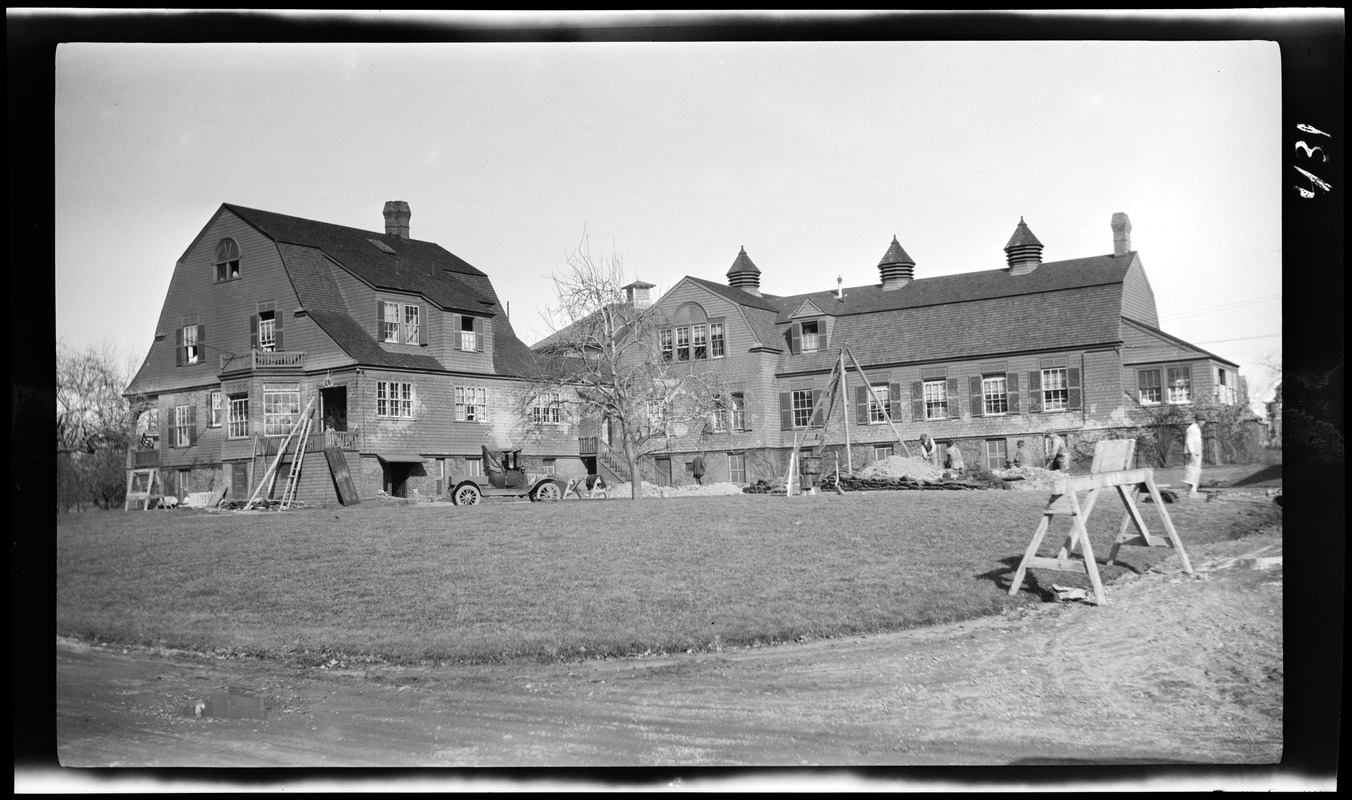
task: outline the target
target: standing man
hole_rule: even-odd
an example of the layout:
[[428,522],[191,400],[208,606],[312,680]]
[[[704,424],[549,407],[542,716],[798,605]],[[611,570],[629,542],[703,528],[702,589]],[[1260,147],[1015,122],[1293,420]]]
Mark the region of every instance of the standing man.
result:
[[692,472],[697,484],[702,486],[702,478],[705,472],[705,466],[703,456],[698,453],[693,459],[691,463]]
[[935,466],[938,466],[936,459],[936,445],[928,433],[922,433],[919,440],[921,455],[923,459]]
[[1069,458],[1067,449],[1064,439],[1054,431],[1049,430],[1043,435],[1049,444],[1049,455],[1047,463],[1047,468],[1054,471],[1067,471]]
[[961,451],[957,442],[955,441],[949,444],[946,450],[946,454],[947,467],[954,473],[954,477],[963,477],[965,473],[965,462]]
[[1190,486],[1189,499],[1195,499],[1198,495],[1202,462],[1203,441],[1201,425],[1203,421],[1200,414],[1194,414],[1193,421],[1186,430],[1184,447],[1185,467],[1183,482]]
[[1016,444],[1016,450],[1012,462],[1014,468],[1035,466],[1036,463],[1024,440],[1018,440]]

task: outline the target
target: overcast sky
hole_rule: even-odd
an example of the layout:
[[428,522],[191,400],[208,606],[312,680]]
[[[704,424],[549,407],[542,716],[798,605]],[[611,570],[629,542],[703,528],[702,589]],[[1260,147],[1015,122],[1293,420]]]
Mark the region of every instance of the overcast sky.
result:
[[410,203],[412,237],[436,242],[489,274],[520,336],[529,344],[546,335],[550,277],[587,229],[594,250],[617,250],[631,275],[667,289],[686,274],[721,282],[742,246],[760,269],[765,293],[790,294],[878,283],[877,264],[895,234],[916,263],[916,277],[1002,268],[1004,246],[1022,217],[1043,244],[1045,261],[1112,253],[1112,213],[1127,212],[1166,331],[1241,365],[1257,403],[1270,397],[1275,379],[1263,364],[1281,359],[1282,299],[1281,198],[1293,183],[1283,171],[1279,48],[1270,41],[1200,42],[967,42],[215,45],[66,44],[56,52],[56,336],[72,346],[107,343],[142,358],[148,349],[176,261],[223,202],[381,232],[386,200]]

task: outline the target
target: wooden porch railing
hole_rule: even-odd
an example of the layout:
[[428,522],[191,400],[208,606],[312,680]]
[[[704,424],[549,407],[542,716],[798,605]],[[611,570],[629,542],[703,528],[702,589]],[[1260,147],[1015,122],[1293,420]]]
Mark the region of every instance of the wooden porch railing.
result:
[[277,352],[253,350],[246,354],[235,355],[224,353],[220,355],[220,372],[258,369],[262,367],[304,367],[307,353],[286,351]]

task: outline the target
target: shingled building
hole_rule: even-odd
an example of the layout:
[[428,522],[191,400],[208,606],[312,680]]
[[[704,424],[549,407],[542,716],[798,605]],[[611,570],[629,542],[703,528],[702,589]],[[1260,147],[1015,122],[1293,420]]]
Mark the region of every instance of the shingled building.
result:
[[1131,222],[1121,212],[1111,218],[1112,252],[1043,263],[1043,245],[1021,218],[1004,250],[1003,267],[928,278],[894,236],[878,264],[879,283],[791,296],[775,296],[761,291],[763,272],[742,247],[726,274],[726,284],[688,275],[652,305],[670,323],[659,344],[662,359],[718,372],[727,391],[722,411],[703,434],[672,437],[644,468],[656,483],[681,483],[694,455],[704,453],[708,479],[744,482],[783,474],[797,433],[807,425],[844,346],[861,362],[873,394],[851,369],[845,389],[846,419],[835,422],[832,444],[843,445],[841,422],[849,423],[854,466],[901,452],[888,417],[912,449],[923,432],[945,447],[959,442],[968,462],[1003,469],[1019,438],[1040,446],[1042,432],[1054,429],[1075,444],[1130,427],[1147,406],[1190,403],[1200,396],[1234,404],[1238,365],[1161,331],[1154,296],[1139,254],[1130,247]]
[[[334,477],[322,451],[326,445],[340,451],[360,497],[444,493],[449,478],[479,473],[481,445],[495,449],[520,446],[525,426],[535,434],[523,465],[537,470],[581,473],[576,431],[555,405],[523,410],[512,399],[535,354],[518,339],[487,274],[434,243],[411,238],[409,204],[396,201],[384,205],[385,230],[367,231],[226,204],[222,205],[177,261],[149,354],[125,393],[139,408],[140,445],[129,455],[129,467],[158,468],[169,495],[229,486],[231,498],[247,499],[305,408],[313,401],[316,420],[303,465],[297,499],[310,504],[338,500]],[[272,493],[279,494],[285,482],[285,470]]]

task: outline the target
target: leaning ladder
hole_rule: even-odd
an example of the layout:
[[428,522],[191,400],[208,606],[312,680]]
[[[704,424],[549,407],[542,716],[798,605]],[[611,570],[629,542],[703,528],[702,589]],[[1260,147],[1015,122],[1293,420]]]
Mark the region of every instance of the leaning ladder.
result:
[[286,437],[282,442],[275,458],[265,474],[259,482],[250,498],[240,511],[250,510],[256,503],[266,498],[265,489],[269,495],[274,484],[278,467],[291,441],[301,429],[303,422],[308,433],[308,423],[315,400],[313,396]]
[[307,415],[303,421],[300,438],[295,457],[292,462],[291,467],[278,510],[286,510],[294,503],[309,435],[312,427],[312,415]]

